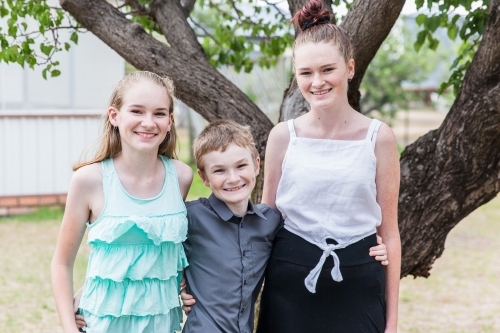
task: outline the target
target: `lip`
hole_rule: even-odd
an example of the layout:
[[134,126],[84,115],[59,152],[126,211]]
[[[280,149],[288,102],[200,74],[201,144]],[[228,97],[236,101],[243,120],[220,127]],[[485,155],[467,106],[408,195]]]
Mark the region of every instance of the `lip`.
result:
[[310,93],[314,96],[321,96],[325,95],[331,91],[332,91],[332,88],[328,88],[330,89],[326,89],[317,91],[311,91]]
[[157,134],[156,133],[142,132],[134,132],[135,134],[144,139],[151,139],[157,136]]
[[244,184],[234,187],[223,189],[224,191],[229,192],[236,192],[242,189],[247,185],[245,184]]

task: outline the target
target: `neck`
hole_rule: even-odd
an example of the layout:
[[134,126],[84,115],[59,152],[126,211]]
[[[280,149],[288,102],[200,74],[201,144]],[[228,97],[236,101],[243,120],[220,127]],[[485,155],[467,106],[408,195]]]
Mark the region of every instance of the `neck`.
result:
[[338,130],[343,127],[345,123],[350,117],[352,112],[357,112],[348,105],[345,107],[339,107],[327,109],[311,109],[309,113],[311,123],[316,127],[321,128],[326,132],[333,130]]
[[116,165],[117,163],[125,169],[131,173],[139,177],[143,176],[147,176],[153,174],[156,170],[158,159],[158,154],[151,152],[142,153],[144,152],[130,151],[124,147],[124,148],[114,159]]
[[226,203],[227,207],[231,210],[232,213],[239,216],[243,216],[247,213],[249,200],[247,199],[237,203]]

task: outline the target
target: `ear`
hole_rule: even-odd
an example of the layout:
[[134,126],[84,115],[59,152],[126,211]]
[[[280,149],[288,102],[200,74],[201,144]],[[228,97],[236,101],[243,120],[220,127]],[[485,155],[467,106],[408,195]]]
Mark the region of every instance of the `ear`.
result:
[[107,111],[109,122],[110,120],[111,125],[116,126],[114,127],[118,126],[117,118],[118,112],[118,111],[115,107],[111,106],[110,106]]
[[169,116],[170,120],[170,127],[172,127],[174,122],[174,115],[172,112]]
[[205,185],[205,186],[210,187],[210,183],[208,179],[204,173],[204,172],[199,169],[197,169],[197,172],[200,177]]
[[351,58],[348,62],[347,64],[348,72],[348,76],[351,80],[354,77],[355,73],[355,63],[354,59]]
[[255,176],[258,176],[260,171],[260,156],[257,156],[255,160]]

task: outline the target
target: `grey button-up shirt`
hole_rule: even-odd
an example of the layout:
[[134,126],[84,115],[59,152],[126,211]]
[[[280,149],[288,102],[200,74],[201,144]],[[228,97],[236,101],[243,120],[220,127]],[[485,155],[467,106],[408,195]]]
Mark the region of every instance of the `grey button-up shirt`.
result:
[[206,333],[227,332],[249,333],[253,332],[254,304],[261,287],[266,266],[270,256],[275,235],[281,226],[280,214],[266,205],[255,205],[249,201],[248,212],[242,217],[234,215],[226,204],[212,194],[208,199],[204,198],[186,203],[188,219],[188,236],[184,246],[189,265],[185,270],[186,279],[188,284],[188,292],[194,296],[196,303],[189,314],[183,330],[186,333]]

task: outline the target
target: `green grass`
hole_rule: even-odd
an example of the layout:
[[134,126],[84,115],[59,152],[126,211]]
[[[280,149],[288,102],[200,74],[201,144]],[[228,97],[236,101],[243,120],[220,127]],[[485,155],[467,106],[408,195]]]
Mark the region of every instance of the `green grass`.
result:
[[64,207],[41,207],[35,211],[35,212],[17,215],[9,217],[4,218],[0,218],[0,222],[5,221],[33,222],[37,221],[58,220],[60,221],[62,219],[64,212]]

